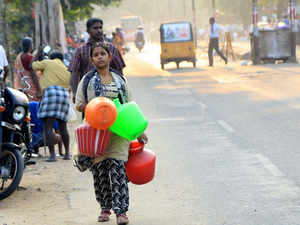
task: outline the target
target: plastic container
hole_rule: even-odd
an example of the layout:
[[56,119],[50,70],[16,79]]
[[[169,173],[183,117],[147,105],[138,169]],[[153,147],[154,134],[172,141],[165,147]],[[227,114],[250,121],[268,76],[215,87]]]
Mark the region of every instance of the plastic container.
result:
[[140,185],[145,184],[149,182],[154,178],[155,172],[155,167],[156,157],[154,153],[150,150],[146,149],[144,149],[144,144],[137,141],[133,141],[135,142],[131,142],[130,147],[129,154],[129,158],[126,164],[126,170],[127,176],[130,182],[134,184]]
[[95,157],[103,155],[105,153],[109,143],[111,133],[108,129],[106,130],[102,130],[96,129],[92,127],[87,123],[85,123],[74,129],[76,130],[75,131],[75,139],[78,145],[78,148],[81,155],[83,155],[91,157]]
[[114,99],[113,103],[114,102],[116,106],[117,110],[117,118],[113,125],[110,128],[111,131],[131,141],[134,140],[140,136],[146,129],[148,125],[148,122],[144,115],[136,103],[133,101],[123,104],[120,103],[119,99]]
[[108,129],[115,121],[117,117],[117,110],[115,104],[109,99],[105,97],[97,97],[93,99],[87,104],[85,111],[85,116],[87,121],[90,125],[91,127],[102,130]]

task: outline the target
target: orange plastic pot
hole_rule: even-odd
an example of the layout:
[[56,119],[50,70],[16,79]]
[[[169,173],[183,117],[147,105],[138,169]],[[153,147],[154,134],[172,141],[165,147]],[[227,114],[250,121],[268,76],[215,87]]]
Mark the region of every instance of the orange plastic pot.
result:
[[105,130],[109,128],[115,121],[117,117],[117,110],[115,104],[109,99],[105,97],[97,97],[90,101],[87,105],[85,110],[85,114],[86,120],[90,126],[96,129]]
[[134,184],[140,185],[145,184],[149,182],[154,178],[155,170],[155,165],[156,157],[154,153],[150,150],[146,149],[144,149],[144,144],[137,141],[133,141],[130,145],[129,156],[128,160],[126,164],[126,173],[129,180],[130,181]]

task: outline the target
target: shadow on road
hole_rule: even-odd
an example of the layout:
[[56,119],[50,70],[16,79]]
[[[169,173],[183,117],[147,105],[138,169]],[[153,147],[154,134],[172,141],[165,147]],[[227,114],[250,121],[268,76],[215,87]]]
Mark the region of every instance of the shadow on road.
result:
[[180,68],[178,69],[174,68],[172,69],[166,69],[165,71],[169,72],[170,73],[176,74],[180,73],[184,73],[188,72],[189,73],[194,72],[198,72],[205,71],[204,69],[196,68]]

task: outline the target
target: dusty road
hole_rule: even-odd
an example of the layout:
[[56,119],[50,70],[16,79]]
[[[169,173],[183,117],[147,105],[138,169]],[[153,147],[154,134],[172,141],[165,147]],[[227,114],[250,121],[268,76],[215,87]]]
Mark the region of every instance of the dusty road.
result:
[[[166,65],[166,71],[160,71],[159,51],[157,46],[148,46],[140,55],[134,48],[126,58],[127,68],[125,73],[134,92],[134,98],[141,107],[150,122],[147,131],[150,140],[147,147],[157,153],[156,178],[149,184],[141,186],[130,185],[130,224],[143,225],[163,225],[167,224],[182,225],[300,225],[300,182],[299,165],[300,151],[298,151],[300,127],[299,111],[300,107],[300,65],[244,66],[237,63],[231,63],[225,67],[219,60],[214,68],[207,68],[207,57],[199,57],[198,69],[193,69],[191,64],[183,63],[181,69],[175,70],[175,64]],[[94,197],[90,172],[81,173],[74,168],[71,161],[60,160],[56,163],[50,164],[39,159],[37,165],[26,169],[21,185],[25,190],[21,189],[5,200],[0,202],[0,224],[15,225],[95,225],[99,210]],[[77,124],[69,124],[71,134]],[[113,216],[111,221],[105,224],[116,224]]]

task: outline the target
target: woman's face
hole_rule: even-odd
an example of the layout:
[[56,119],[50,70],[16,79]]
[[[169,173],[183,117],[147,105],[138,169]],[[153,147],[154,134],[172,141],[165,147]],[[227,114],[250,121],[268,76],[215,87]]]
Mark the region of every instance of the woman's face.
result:
[[102,69],[108,67],[111,60],[111,57],[104,48],[100,47],[96,47],[93,51],[92,56],[92,61],[94,64],[98,69]]

